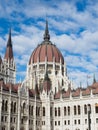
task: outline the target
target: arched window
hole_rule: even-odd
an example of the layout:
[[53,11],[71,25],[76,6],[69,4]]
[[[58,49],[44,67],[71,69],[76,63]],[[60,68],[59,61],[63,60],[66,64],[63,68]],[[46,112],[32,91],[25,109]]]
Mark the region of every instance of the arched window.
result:
[[13,113],[13,100],[11,103],[11,113]]
[[38,116],[38,107],[36,107],[36,116]]
[[25,128],[23,127],[21,127],[20,130],[25,130]]
[[64,107],[64,116],[66,116],[66,107]]
[[2,102],[2,111],[4,111],[4,99]]
[[45,107],[43,107],[43,116],[45,116]]
[[7,113],[8,107],[8,101],[6,99],[5,106],[5,110]]
[[70,115],[70,107],[68,105],[68,115]]
[[2,130],[6,130],[6,127],[4,126],[3,125]]
[[87,114],[87,105],[84,105],[84,114]]
[[78,114],[79,116],[81,112],[80,111],[80,105],[78,105]]
[[40,116],[40,107],[38,107],[38,116]]
[[98,103],[96,103],[95,106],[95,112],[98,113]]
[[33,105],[31,108],[31,115],[33,115]]
[[76,115],[76,106],[74,106],[74,115]]
[[62,78],[62,87],[64,84],[64,82]]
[[15,130],[15,128],[13,127],[11,127],[11,130]]
[[27,112],[26,111],[26,105],[24,101],[23,106],[23,113]]
[[31,106],[29,104],[29,116],[31,113]]
[[54,115],[53,114],[52,111],[52,107],[50,107],[50,116]]
[[14,113],[16,113],[16,102],[14,102]]
[[57,116],[57,108],[55,108],[55,116]]
[[58,116],[62,115],[61,114],[60,111],[60,107],[58,107]]

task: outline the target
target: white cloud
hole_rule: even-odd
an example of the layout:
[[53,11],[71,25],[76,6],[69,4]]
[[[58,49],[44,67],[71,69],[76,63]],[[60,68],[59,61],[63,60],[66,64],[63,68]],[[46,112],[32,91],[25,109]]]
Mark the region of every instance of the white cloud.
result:
[[[69,74],[72,79],[74,79],[75,83],[79,85],[80,80],[81,82],[85,81],[84,85],[86,85],[86,76],[88,72],[91,76],[93,72],[97,72],[98,67],[98,63],[97,59],[98,55],[98,30],[98,2],[88,2],[83,12],[81,11],[82,12],[77,11],[75,4],[78,1],[70,1],[70,3],[65,1],[52,1],[54,2],[48,1],[35,1],[29,0],[29,2],[26,0],[22,0],[24,1],[20,3],[16,0],[11,1],[7,0],[2,1],[0,0],[0,18],[4,18],[8,23],[7,24],[11,23],[14,27],[12,39],[13,41],[13,46],[16,60],[18,67],[22,66],[26,66],[27,63],[32,52],[37,45],[40,44],[43,39],[44,29],[44,25],[46,24],[42,21],[45,20],[47,13],[49,24],[51,39],[51,41],[56,44],[63,53],[68,66],[71,66],[71,68],[68,68]],[[0,38],[0,52],[1,56],[4,50],[6,42],[2,37],[1,35]],[[26,74],[25,73],[22,69],[22,71],[18,71],[18,75],[22,76]],[[19,32],[14,29],[17,29],[16,24],[20,30]],[[82,27],[83,31],[80,31]],[[7,37],[6,33],[5,36],[3,37]],[[28,23],[28,22],[29,20],[32,20]],[[87,70],[85,71],[81,69],[83,69]],[[0,30],[2,29],[1,27]],[[15,21],[15,25],[14,24]]]

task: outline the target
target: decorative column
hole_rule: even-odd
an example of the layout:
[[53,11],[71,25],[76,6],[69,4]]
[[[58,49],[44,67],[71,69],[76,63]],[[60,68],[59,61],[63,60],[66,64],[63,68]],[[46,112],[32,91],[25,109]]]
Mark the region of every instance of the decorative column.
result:
[[[2,115],[2,87],[1,85],[1,89],[0,102],[0,118]],[[0,119],[0,127],[1,125],[1,117]],[[1,126],[0,129],[1,130]]]
[[11,112],[11,85],[10,88],[9,92],[10,92],[8,104],[8,130],[10,130],[10,124]]
[[33,127],[34,125],[34,130],[36,130],[36,94],[35,96],[34,107],[33,111],[34,109],[34,124]]
[[20,113],[21,115],[20,111],[21,113],[20,100],[21,100],[20,97],[20,87],[18,90],[18,98],[19,96],[17,104],[18,104],[18,105],[17,109],[18,107],[17,112],[18,110],[17,114],[18,112],[18,117],[17,120],[18,118],[17,123],[17,130],[20,130],[20,124],[21,120],[20,115],[21,117]]
[[29,130],[29,92],[27,87],[27,129],[25,130]]

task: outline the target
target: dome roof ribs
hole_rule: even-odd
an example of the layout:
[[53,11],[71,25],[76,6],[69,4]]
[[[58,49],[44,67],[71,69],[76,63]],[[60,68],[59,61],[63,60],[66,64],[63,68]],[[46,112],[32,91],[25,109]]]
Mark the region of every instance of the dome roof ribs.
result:
[[51,46],[52,52],[53,62],[54,60],[54,55],[53,50],[53,46]]
[[46,25],[44,37],[44,41],[49,41],[50,39],[50,37],[48,27],[48,21],[46,19]]
[[[30,65],[33,60],[33,63],[37,63],[39,57],[39,61],[40,63],[43,62],[46,64],[49,62],[61,63],[64,64],[64,59],[61,53],[57,47],[55,46],[57,45],[52,44],[51,40],[50,42],[50,37],[48,27],[48,23],[46,20],[46,25],[44,37],[44,41],[39,44],[34,51],[33,51],[29,61],[29,65]],[[32,61],[31,60],[32,58]]]

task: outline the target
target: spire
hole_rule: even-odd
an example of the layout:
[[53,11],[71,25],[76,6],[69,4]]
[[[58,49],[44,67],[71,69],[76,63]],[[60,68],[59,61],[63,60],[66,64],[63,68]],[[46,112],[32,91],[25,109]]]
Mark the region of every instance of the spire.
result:
[[11,36],[11,29],[10,27],[9,33],[8,42],[7,43],[7,47],[12,47],[12,43]]
[[46,26],[45,30],[44,39],[45,41],[49,41],[50,39],[50,37],[48,27],[48,21],[46,19]]
[[7,44],[5,55],[5,57],[4,58],[8,60],[8,59],[12,60],[10,59],[14,59],[13,56],[12,41],[11,38],[11,28],[9,31],[9,35],[8,39]]
[[96,83],[95,75],[94,73],[93,82],[94,83]]

